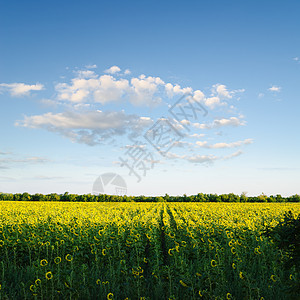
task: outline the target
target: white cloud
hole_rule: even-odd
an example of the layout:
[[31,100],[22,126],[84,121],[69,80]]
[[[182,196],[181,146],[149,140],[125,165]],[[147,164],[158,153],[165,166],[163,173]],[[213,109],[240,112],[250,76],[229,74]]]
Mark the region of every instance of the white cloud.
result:
[[[212,92],[210,96],[211,97],[204,97],[204,94],[200,91],[195,91],[194,94],[194,98],[199,98],[199,100],[211,109],[213,109],[219,106],[223,106],[227,104],[226,100],[232,99],[235,94],[244,92],[245,90],[246,89],[242,89],[230,91],[227,89],[226,85],[220,84],[214,84],[211,90]],[[200,95],[196,95],[196,92],[200,93],[198,94]]]
[[173,141],[173,146],[175,147],[184,148],[186,146],[190,146],[194,144],[184,141],[175,141],[174,143]]
[[99,103],[104,104],[108,102],[118,101],[122,99],[122,98],[126,93],[129,89],[129,85],[128,80],[124,79],[121,79],[117,80],[113,77],[108,75],[104,75],[99,78],[99,85],[94,91],[94,100]]
[[97,78],[98,76],[94,71],[88,70],[81,70],[74,72],[77,73],[79,78]]
[[16,96],[16,97],[25,95],[29,95],[31,91],[39,91],[44,89],[44,85],[37,83],[38,84],[29,85],[22,83],[10,83],[12,84],[1,83],[0,86],[0,93],[3,91],[8,91],[11,95],[12,96]]
[[210,145],[206,142],[208,141],[197,141],[196,144],[201,147],[206,148],[212,149],[229,148],[239,147],[243,145],[247,145],[253,143],[253,139],[245,139],[244,141],[240,141],[229,143],[218,143]]
[[204,129],[212,129],[221,127],[226,126],[236,126],[234,127],[245,125],[246,122],[236,117],[231,117],[228,119],[225,118],[221,119],[215,119],[212,123],[208,124],[203,123],[203,124],[198,123],[194,123],[192,124],[195,128]]
[[204,164],[211,164],[218,160],[228,160],[241,155],[244,153],[240,150],[225,156],[216,156],[211,154],[205,155],[201,155],[199,154],[191,156],[187,155],[179,155],[175,153],[171,152],[166,153],[166,157],[170,159],[179,159],[187,161],[191,163]]
[[111,67],[103,72],[106,72],[104,73],[114,74],[119,72],[122,70],[117,66],[113,66]]
[[175,153],[168,151],[170,152],[167,152],[165,156],[170,159],[184,159],[185,157],[185,155],[179,155]]
[[88,69],[93,69],[97,68],[97,65],[95,64],[91,65],[86,65],[85,68]]
[[294,57],[293,60],[298,61],[300,60],[299,57]]
[[205,136],[207,134],[199,134],[196,133],[192,134],[188,137],[195,138],[200,138]]
[[211,163],[216,160],[218,159],[218,157],[213,155],[196,155],[194,156],[190,156],[185,158],[190,162],[195,163]]
[[268,89],[269,91],[276,92],[280,92],[281,91],[281,87],[273,85],[273,86]]
[[184,125],[189,125],[192,123],[188,120],[184,120],[186,119],[180,121],[180,123]]
[[221,84],[218,84],[214,85],[212,89],[214,94],[215,94],[221,99],[231,99],[234,92],[230,92],[228,91],[226,86]]
[[168,84],[165,84],[165,89],[166,93],[169,98],[172,98],[177,95],[182,94],[189,94],[193,91],[191,87],[181,88],[181,86],[177,84],[174,85],[170,83],[166,83]]
[[48,158],[32,156],[33,157],[26,157],[20,158],[16,155],[14,153],[11,157],[7,157],[4,159],[0,159],[0,169],[8,169],[14,166],[18,166],[26,164],[26,165],[31,164],[41,164],[46,163],[51,161]]
[[142,74],[137,78],[133,78],[131,79],[130,102],[138,106],[142,105],[146,105],[151,106],[159,104],[161,101],[161,97],[155,95],[158,91],[158,86],[166,84],[158,77],[150,77],[152,76],[146,77],[146,76]]
[[122,79],[116,80],[113,76],[109,75],[103,75],[98,78],[73,78],[70,85],[65,83],[61,83],[57,84],[55,88],[58,93],[58,100],[65,100],[76,103],[85,101],[91,98],[96,102],[104,104],[108,102],[119,101],[125,93],[129,91],[129,83],[127,79]]
[[207,105],[210,109],[214,109],[217,106],[223,105],[227,104],[225,102],[221,102],[221,99],[219,97],[215,96],[207,98],[206,97],[204,102],[206,106]]
[[[55,86],[58,99],[68,101],[75,103],[84,102],[91,100],[97,103],[105,104],[111,102],[127,99],[134,105],[139,106],[144,105],[149,106],[158,105],[161,101],[161,97],[158,96],[159,92],[159,87],[164,85],[164,82],[158,77],[154,77],[142,75],[137,78],[135,77],[131,78],[130,82],[126,79],[117,79],[111,75],[103,75],[96,79],[95,73],[92,71],[79,71],[78,74],[80,77],[73,78],[70,84],[64,83],[60,83]],[[93,77],[91,78],[85,78],[87,77]]]
[[42,128],[52,132],[56,132],[70,139],[74,142],[84,143],[90,145],[95,145],[106,141],[116,136],[120,136],[127,133],[131,136],[135,136],[141,134],[145,128],[148,128],[153,122],[150,118],[133,115],[128,115],[123,112],[112,112],[92,111],[78,112],[70,111],[61,113],[54,114],[50,112],[42,115],[29,116],[25,116],[23,121],[16,121],[15,125],[30,128]]
[[240,150],[237,151],[229,155],[223,157],[222,159],[224,160],[231,159],[238,156],[242,155],[244,153]]
[[197,91],[194,91],[194,95],[193,96],[194,100],[200,102],[204,100],[205,98],[205,96],[203,92],[199,90],[195,90]]
[[[137,77],[132,76],[128,80],[117,76],[121,70],[118,66],[114,66],[104,71],[108,74],[100,76],[91,70],[81,70],[74,72],[78,75],[72,79],[70,83],[60,83],[55,86],[58,100],[67,101],[74,103],[85,102],[90,101],[104,104],[117,101],[127,101],[136,106],[155,106],[161,103],[164,95],[171,98],[181,95],[191,95],[194,100],[207,106],[212,109],[218,106],[227,105],[226,100],[231,99],[235,93],[245,91],[243,90],[237,90],[229,91],[225,85],[217,84],[212,87],[212,94],[208,97],[200,90],[194,90],[190,87],[182,87],[178,84],[166,83],[159,77],[147,76],[143,74]],[[126,75],[130,74],[130,70],[126,69],[122,75]]]

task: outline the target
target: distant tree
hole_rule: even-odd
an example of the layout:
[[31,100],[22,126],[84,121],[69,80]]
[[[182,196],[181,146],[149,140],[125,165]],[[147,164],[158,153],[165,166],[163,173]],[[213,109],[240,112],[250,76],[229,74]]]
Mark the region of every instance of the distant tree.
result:
[[268,197],[263,193],[256,198],[258,198],[258,202],[267,202]]
[[242,192],[242,194],[240,196],[240,202],[248,202],[248,197],[246,196],[247,192]]
[[17,193],[15,194],[14,195],[14,201],[20,201],[22,197],[22,194],[18,193]]
[[300,202],[300,195],[296,194],[294,195],[293,195],[287,198],[287,201],[290,202]]
[[164,197],[165,201],[168,202],[169,202],[170,196],[166,193]]

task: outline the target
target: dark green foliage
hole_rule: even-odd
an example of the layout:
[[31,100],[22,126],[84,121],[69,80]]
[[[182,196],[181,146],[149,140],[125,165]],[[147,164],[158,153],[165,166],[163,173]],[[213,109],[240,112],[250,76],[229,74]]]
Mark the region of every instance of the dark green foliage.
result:
[[275,244],[282,252],[285,259],[284,267],[286,271],[286,279],[288,282],[290,281],[290,286],[288,290],[291,296],[291,299],[297,299],[296,297],[300,295],[300,278],[295,278],[296,280],[289,280],[290,275],[288,271],[293,268],[299,272],[300,268],[300,213],[296,219],[291,211],[284,213],[284,219],[275,227],[267,227],[265,234],[270,237],[271,237]]
[[52,193],[47,195],[39,194],[30,195],[30,194],[26,192],[22,194],[20,193],[13,194],[5,193],[0,193],[0,201],[49,201],[72,202],[272,202],[300,202],[300,197],[298,194],[287,197],[283,197],[280,195],[273,196],[275,195],[268,196],[264,194],[257,196],[247,197],[244,192],[240,196],[232,193],[219,195],[215,194],[207,194],[199,193],[196,195],[187,196],[185,193],[183,196],[170,196],[166,193],[164,197],[158,196],[127,196],[99,194],[100,195],[85,194],[81,195],[65,193],[61,194]]

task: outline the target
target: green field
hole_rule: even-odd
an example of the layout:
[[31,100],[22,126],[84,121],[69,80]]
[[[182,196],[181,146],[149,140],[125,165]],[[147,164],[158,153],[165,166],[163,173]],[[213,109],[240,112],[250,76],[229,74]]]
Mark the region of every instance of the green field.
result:
[[299,282],[299,271],[293,266],[285,268],[284,263],[288,258],[288,254],[278,249],[273,240],[263,233],[267,227],[274,227],[282,220],[284,212],[291,210],[296,217],[300,211],[300,203],[128,203],[72,203],[50,202],[8,202],[0,202],[0,299],[290,299],[287,289]]

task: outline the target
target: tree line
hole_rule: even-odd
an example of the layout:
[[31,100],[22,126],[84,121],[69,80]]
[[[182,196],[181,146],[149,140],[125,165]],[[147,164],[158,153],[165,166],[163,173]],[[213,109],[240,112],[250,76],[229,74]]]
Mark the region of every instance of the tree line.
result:
[[192,195],[188,196],[185,194],[181,196],[170,196],[166,193],[165,196],[148,196],[140,195],[142,196],[113,195],[101,194],[97,195],[91,194],[84,194],[80,195],[67,193],[61,194],[54,193],[48,194],[30,194],[26,192],[22,193],[0,193],[0,201],[49,201],[72,202],[251,202],[300,202],[300,195],[296,194],[288,197],[284,197],[278,194],[268,196],[264,194],[257,196],[248,196],[244,193],[237,195],[232,193],[226,194],[209,194],[199,193],[196,195]]

